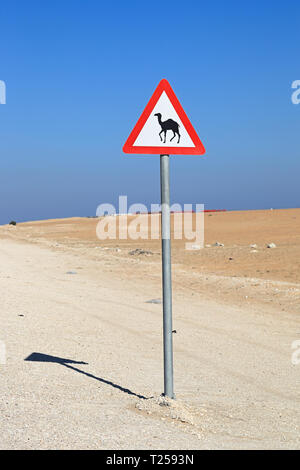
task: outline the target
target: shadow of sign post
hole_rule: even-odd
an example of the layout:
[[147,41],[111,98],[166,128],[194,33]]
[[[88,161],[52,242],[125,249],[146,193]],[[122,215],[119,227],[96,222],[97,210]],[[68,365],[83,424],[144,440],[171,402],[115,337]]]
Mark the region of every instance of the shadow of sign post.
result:
[[88,377],[110,386],[123,392],[129,395],[135,396],[141,399],[147,399],[145,396],[135,393],[130,390],[103,378],[94,376],[94,375],[77,368],[73,366],[74,364],[79,365],[88,365],[87,362],[73,360],[54,356],[41,353],[34,352],[27,357],[24,361],[31,362],[35,362],[54,363],[59,364],[64,366]]

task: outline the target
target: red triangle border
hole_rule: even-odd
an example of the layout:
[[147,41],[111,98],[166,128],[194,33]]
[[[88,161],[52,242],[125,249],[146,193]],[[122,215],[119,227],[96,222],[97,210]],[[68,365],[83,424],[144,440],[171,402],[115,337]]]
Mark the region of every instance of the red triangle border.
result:
[[[187,116],[174,92],[166,78],[160,81],[160,82],[132,131],[123,147],[123,152],[131,154],[161,154],[202,155],[205,153],[205,149],[201,141]],[[167,95],[190,137],[196,147],[151,147],[133,146],[134,143],[149,117],[164,90]]]

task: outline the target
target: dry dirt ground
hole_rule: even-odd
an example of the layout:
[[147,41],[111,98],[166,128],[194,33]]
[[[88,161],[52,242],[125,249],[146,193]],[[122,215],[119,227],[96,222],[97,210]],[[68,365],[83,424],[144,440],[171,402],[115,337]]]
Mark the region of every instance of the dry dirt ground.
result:
[[[123,240],[100,241],[96,236],[97,218],[78,218],[35,222],[0,227],[0,282],[2,298],[0,316],[0,340],[6,344],[6,364],[0,364],[0,449],[240,449],[299,448],[300,412],[300,365],[292,364],[292,343],[300,337],[300,209],[287,210],[232,212],[205,214],[205,244],[210,246],[201,250],[185,251],[183,241],[173,240],[173,293],[175,386],[176,400],[171,403],[160,398],[163,387],[162,352],[162,305],[147,301],[161,298],[161,265],[159,241]],[[144,254],[129,254],[138,248],[151,252]],[[270,242],[277,244],[275,249],[265,247]],[[212,246],[218,240],[224,247]]]

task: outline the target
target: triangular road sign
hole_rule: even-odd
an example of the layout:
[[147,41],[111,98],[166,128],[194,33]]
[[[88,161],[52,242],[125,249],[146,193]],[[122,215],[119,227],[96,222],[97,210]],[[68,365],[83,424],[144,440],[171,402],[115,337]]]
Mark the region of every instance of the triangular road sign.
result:
[[205,149],[170,85],[168,81],[163,78],[159,84],[123,147],[124,153],[143,154],[177,154],[200,155],[205,154]]

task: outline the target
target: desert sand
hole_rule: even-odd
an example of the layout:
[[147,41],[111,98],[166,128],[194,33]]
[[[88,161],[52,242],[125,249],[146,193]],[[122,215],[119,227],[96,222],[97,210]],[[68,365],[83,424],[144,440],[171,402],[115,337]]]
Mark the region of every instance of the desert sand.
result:
[[[31,222],[0,227],[0,279],[2,296],[0,340],[5,342],[7,353],[6,364],[0,365],[0,449],[298,449],[300,424],[300,365],[292,364],[292,343],[300,338],[300,209],[205,213],[205,245],[212,245],[200,250],[186,251],[184,240],[174,240],[172,247],[173,273],[174,374],[176,401],[165,403],[160,396],[163,391],[162,326],[162,304],[148,302],[161,297],[161,261],[159,240],[99,240],[96,235],[97,218],[77,218]],[[268,243],[275,243],[276,248],[267,248]],[[135,249],[142,249],[147,253],[138,254]],[[212,246],[218,241],[225,246]]]

